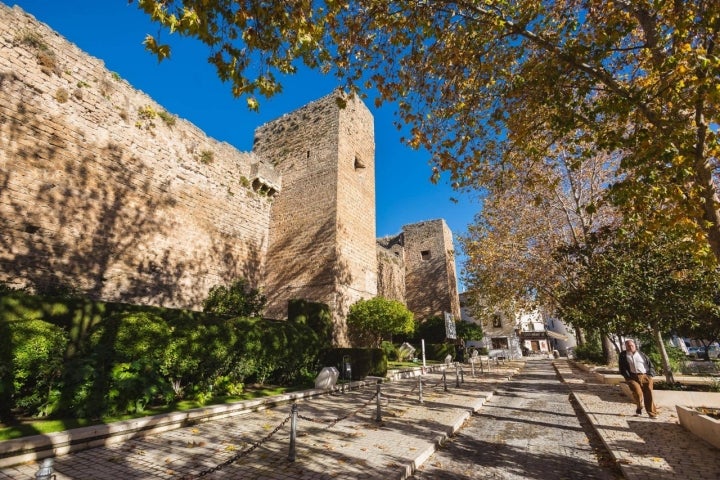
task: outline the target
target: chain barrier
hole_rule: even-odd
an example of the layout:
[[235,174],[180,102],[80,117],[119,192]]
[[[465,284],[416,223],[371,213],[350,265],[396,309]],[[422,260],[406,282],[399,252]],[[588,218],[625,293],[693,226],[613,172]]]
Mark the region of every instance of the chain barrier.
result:
[[335,425],[341,421],[346,419],[358,413],[364,409],[371,403],[375,400],[378,395],[378,392],[374,392],[376,393],[364,404],[355,410],[348,413],[348,414],[332,419],[320,419],[309,417],[302,415],[298,414],[298,418],[315,423],[328,424],[325,428],[325,430],[331,428]]
[[[190,480],[194,478],[200,478],[213,473],[235,462],[244,456],[248,455],[268,441],[271,437],[286,425],[293,417],[305,420],[314,423],[324,424],[327,426],[323,430],[330,429],[338,423],[357,414],[370,405],[374,400],[378,399],[378,410],[377,419],[381,419],[380,414],[379,404],[383,397],[385,397],[385,405],[389,405],[390,398],[401,398],[412,394],[419,385],[422,392],[423,384],[427,381],[420,375],[417,384],[407,393],[400,396],[390,395],[386,393],[381,393],[379,385],[377,390],[370,399],[356,409],[351,411],[344,415],[331,419],[320,419],[298,414],[296,406],[298,405],[294,404],[293,412],[283,419],[270,433],[260,440],[254,443],[248,448],[240,452],[221,463],[213,467],[202,471],[196,474],[189,474],[184,476],[179,480]],[[443,379],[428,388],[435,389],[446,381],[445,372],[443,370]],[[292,444],[291,447],[290,460],[293,461],[294,451]],[[422,404],[422,393],[420,395],[420,401]]]
[[385,396],[389,396],[392,398],[402,398],[411,395],[420,385],[422,382],[422,388],[425,389],[429,388],[434,389],[439,386],[443,382],[441,380],[433,386],[428,387],[427,381],[424,377],[420,376],[418,381],[409,392],[401,395],[391,395],[385,394]]
[[213,467],[200,472],[197,474],[192,474],[181,477],[181,480],[189,480],[195,478],[200,478],[217,471],[235,462],[242,457],[249,454],[269,440],[272,436],[285,426],[292,416],[293,415],[288,415],[282,422],[273,429],[270,433],[260,440],[251,445],[247,450],[242,451],[225,461]]

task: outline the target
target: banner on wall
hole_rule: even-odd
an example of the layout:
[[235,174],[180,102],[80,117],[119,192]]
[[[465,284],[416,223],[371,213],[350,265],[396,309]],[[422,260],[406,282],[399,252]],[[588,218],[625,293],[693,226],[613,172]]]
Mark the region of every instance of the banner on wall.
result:
[[448,312],[444,312],[445,325],[446,331],[446,338],[451,339],[456,339],[457,337],[454,318],[452,314]]

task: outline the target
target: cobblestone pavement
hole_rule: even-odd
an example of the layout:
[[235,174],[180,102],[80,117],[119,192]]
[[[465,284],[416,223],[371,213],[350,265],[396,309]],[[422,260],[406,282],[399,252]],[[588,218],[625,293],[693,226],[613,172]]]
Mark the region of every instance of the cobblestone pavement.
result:
[[586,417],[571,400],[569,387],[562,382],[550,360],[529,360],[520,373],[501,386],[488,403],[468,420],[462,430],[428,460],[412,478],[422,480],[501,479],[508,480],[535,479],[617,479],[623,476],[610,458]]
[[[466,365],[463,383],[452,368],[443,382],[441,373],[424,374],[423,401],[421,405],[417,378],[383,383],[379,422],[375,387],[322,396],[298,402],[297,436],[294,462],[290,462],[290,406],[286,405],[151,435],[110,446],[90,449],[59,457],[53,462],[57,480],[109,480],[198,478],[200,473],[209,472],[203,478],[216,479],[313,480],[338,479],[403,479],[434,452],[438,444],[462,426],[463,422],[491,396],[498,385],[516,372],[519,366],[508,363],[472,377]],[[33,479],[38,469],[36,462],[0,470],[0,479]],[[213,473],[209,471],[225,462],[229,463]],[[280,429],[268,439],[263,441],[280,425]]]
[[553,363],[605,444],[619,465],[627,480],[665,480],[690,479],[715,480],[720,479],[720,450],[696,437],[679,424],[675,410],[671,408],[660,408],[658,419],[650,419],[647,415],[634,416],[635,407],[618,386],[600,383],[594,374],[574,368],[564,359]]

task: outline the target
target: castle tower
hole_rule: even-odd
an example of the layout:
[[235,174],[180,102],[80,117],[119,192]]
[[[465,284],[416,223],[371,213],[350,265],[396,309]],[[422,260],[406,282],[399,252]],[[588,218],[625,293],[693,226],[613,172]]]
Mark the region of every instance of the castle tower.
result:
[[406,276],[405,283],[407,307],[421,320],[434,316],[442,316],[443,312],[451,312],[456,319],[460,319],[460,309],[457,285],[452,234],[444,220],[437,219],[404,226],[403,231]]
[[271,160],[282,176],[283,192],[272,203],[265,286],[268,297],[267,317],[285,318],[289,299],[302,299],[328,304],[333,312],[335,325],[333,342],[337,345],[347,345],[345,318],[350,305],[360,299],[374,297],[377,291],[377,264],[375,242],[375,220],[374,121],[371,113],[359,99],[346,97],[338,91],[256,129],[253,151],[260,157]]

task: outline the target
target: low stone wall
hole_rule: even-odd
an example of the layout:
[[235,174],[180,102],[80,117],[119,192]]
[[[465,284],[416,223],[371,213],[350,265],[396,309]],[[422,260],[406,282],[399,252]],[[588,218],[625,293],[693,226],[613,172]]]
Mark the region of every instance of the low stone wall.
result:
[[[693,434],[714,446],[720,449],[720,421],[703,414],[692,408],[677,405],[676,410],[678,414],[678,418],[681,425]],[[718,393],[718,399],[720,402],[720,393]]]

